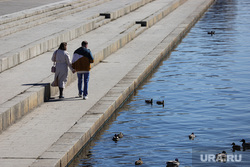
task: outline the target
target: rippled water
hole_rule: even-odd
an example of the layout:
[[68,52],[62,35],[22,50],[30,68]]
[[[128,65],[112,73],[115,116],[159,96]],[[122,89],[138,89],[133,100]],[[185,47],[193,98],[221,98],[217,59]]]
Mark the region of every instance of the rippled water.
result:
[[[100,166],[104,167],[115,166],[134,166],[134,163],[140,156],[144,162],[143,166],[166,166],[166,161],[178,158],[182,167],[193,166],[233,166],[237,167],[244,166],[250,166],[250,150],[232,152],[231,147],[232,142],[241,145],[240,140],[244,138],[247,142],[250,142],[250,42],[249,34],[250,28],[250,0],[218,0],[201,19],[171,54],[169,58],[166,58],[161,64],[147,80],[135,93],[121,109],[114,114],[110,120],[70,166],[75,166],[79,167],[88,166]],[[233,162],[221,163],[206,163],[195,165],[191,165],[199,161],[200,154],[218,153],[224,150],[229,154],[242,156],[242,162],[237,163]],[[144,100],[152,98],[155,100],[165,100],[165,106],[163,107],[154,102],[153,106],[145,104]],[[111,140],[113,135],[121,131],[124,133],[124,137],[116,143]],[[189,140],[188,135],[193,132],[198,136],[193,140]],[[215,35],[212,36],[206,33],[211,30],[215,31]]]

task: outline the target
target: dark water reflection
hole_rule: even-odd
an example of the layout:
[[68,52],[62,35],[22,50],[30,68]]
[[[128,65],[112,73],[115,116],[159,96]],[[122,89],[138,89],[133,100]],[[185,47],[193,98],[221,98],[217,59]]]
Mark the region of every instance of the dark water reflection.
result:
[[[231,147],[232,141],[241,146],[240,140],[244,138],[248,142],[250,142],[250,57],[250,40],[249,36],[250,24],[249,20],[250,16],[250,0],[218,0],[190,32],[178,47],[171,53],[170,58],[166,59],[120,110],[113,115],[111,119],[97,135],[95,139],[84,149],[82,153],[71,165],[80,167],[85,166],[100,166],[104,167],[115,166],[134,166],[134,163],[140,156],[144,162],[143,166],[166,166],[165,162],[172,159],[179,158],[182,167],[193,166],[233,166],[237,167],[242,166],[250,166],[250,150],[232,152]],[[199,157],[201,153],[210,153],[216,154],[224,150],[229,154],[238,155],[242,155],[243,162],[237,163],[230,162],[224,163],[207,163],[191,165],[200,162]],[[165,107],[155,104],[151,105],[144,104],[144,100],[151,98],[158,100],[165,100]],[[126,135],[121,140],[116,143],[111,140],[113,135],[121,131]],[[188,135],[193,132],[198,136],[193,140],[189,140]],[[208,35],[207,32],[212,30],[216,32],[213,36]]]

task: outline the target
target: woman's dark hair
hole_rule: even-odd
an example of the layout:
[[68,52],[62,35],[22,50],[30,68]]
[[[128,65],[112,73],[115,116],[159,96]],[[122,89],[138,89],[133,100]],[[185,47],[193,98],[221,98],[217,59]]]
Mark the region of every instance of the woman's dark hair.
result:
[[66,50],[67,43],[66,42],[62,42],[59,47],[58,49],[62,50]]

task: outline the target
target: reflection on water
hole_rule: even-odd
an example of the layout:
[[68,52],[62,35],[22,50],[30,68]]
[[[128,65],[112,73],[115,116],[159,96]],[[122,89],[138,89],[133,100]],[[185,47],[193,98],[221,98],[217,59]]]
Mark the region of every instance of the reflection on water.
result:
[[[178,158],[182,167],[193,166],[199,159],[199,154],[202,153],[206,154],[219,153],[225,150],[228,154],[241,155],[243,162],[237,164],[232,162],[222,163],[206,163],[196,165],[198,166],[250,166],[249,162],[250,150],[232,152],[231,147],[232,141],[241,146],[240,140],[244,138],[248,142],[250,142],[250,102],[250,55],[250,40],[249,36],[250,24],[249,20],[250,14],[250,1],[246,0],[218,0],[198,23],[194,27],[183,41],[159,67],[135,93],[123,107],[113,115],[111,119],[70,166],[100,166],[104,167],[115,166],[134,166],[134,163],[140,156],[144,162],[143,166],[166,166],[166,161]],[[112,141],[112,136],[120,131],[124,133],[124,137],[116,143]],[[154,98],[154,105],[145,104],[144,100]],[[188,135],[194,132],[197,137],[193,140],[189,140]],[[165,106],[157,105],[156,100],[165,100]],[[213,30],[216,34],[212,36],[206,33]]]

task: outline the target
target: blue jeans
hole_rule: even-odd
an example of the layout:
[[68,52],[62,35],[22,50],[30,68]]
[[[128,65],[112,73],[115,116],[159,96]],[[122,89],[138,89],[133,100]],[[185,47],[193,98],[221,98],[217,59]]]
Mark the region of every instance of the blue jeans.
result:
[[[77,73],[78,81],[78,85],[79,95],[87,96],[88,94],[88,88],[89,76],[89,72],[85,73]],[[83,79],[83,75],[84,77],[84,89],[82,83]]]

